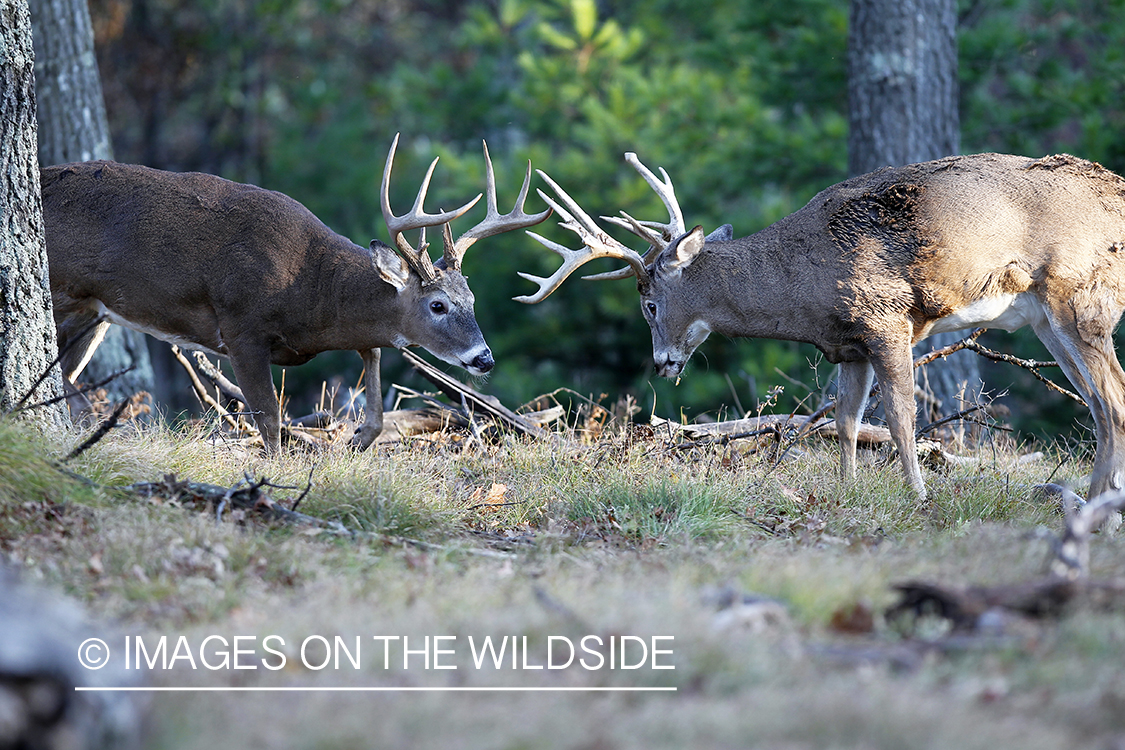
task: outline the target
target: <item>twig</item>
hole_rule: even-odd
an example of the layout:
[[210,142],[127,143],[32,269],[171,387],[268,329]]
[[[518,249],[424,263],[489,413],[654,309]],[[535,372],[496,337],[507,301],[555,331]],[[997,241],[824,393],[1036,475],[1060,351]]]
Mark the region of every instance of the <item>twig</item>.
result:
[[1082,397],[1058,385],[1038,372],[1038,368],[1045,367],[1058,367],[1057,361],[1041,361],[1021,359],[1012,355],[994,351],[979,344],[974,340],[987,329],[980,328],[975,330],[967,337],[951,345],[933,351],[914,361],[914,367],[918,367],[953,353],[960,350],[972,351],[989,360],[1011,364],[1015,365],[1027,370],[1037,379],[1051,389],[1056,391],[1081,404],[1087,405]]
[[987,328],[977,328],[963,339],[950,345],[934,350],[913,361],[913,367],[916,368],[931,363],[939,358],[943,358],[963,349],[969,348],[969,344],[985,332]]
[[28,390],[15,405],[11,413],[15,413],[52,404],[62,400],[67,396],[53,398],[26,408],[22,408],[26,402],[40,385],[44,382],[54,367],[60,363],[62,358],[76,343],[84,338],[87,333],[106,320],[105,315],[100,315],[85,326],[74,336],[68,339],[67,345],[62,348],[45,368]]
[[203,404],[214,409],[219,416],[234,430],[241,431],[242,427],[234,417],[208,393],[191,364],[183,354],[178,346],[173,345],[171,349],[174,356],[186,371],[197,396]]
[[83,395],[96,390],[106,385],[117,378],[135,369],[135,364],[113,373],[106,377],[92,384],[87,384],[80,387],[76,387],[72,393],[65,393],[40,402],[15,408],[10,413],[14,414],[35,409],[54,404],[67,399],[75,395]]
[[228,379],[208,358],[204,352],[194,351],[193,356],[200,371],[229,399],[246,404],[247,400],[239,387]]
[[490,508],[495,508],[513,506],[524,505],[528,501],[509,501],[511,502],[495,503],[482,503],[467,507],[466,510],[469,511],[487,507]]
[[63,462],[69,461],[75,458],[93,446],[103,438],[116,426],[120,416],[129,405],[130,403],[129,399],[123,399],[118,404],[108,419],[105,420],[92,435],[80,445],[70,452],[63,460]]
[[[969,415],[978,411],[982,411],[984,407],[976,405],[934,421],[917,430],[915,434],[916,439],[921,437],[941,426],[950,422],[963,419]],[[986,423],[976,422],[980,424]]]
[[295,512],[302,501],[308,494],[312,486],[312,477],[316,467],[315,465],[314,467],[310,468],[309,474],[307,480],[306,486],[299,496],[294,501],[290,508],[290,510]]

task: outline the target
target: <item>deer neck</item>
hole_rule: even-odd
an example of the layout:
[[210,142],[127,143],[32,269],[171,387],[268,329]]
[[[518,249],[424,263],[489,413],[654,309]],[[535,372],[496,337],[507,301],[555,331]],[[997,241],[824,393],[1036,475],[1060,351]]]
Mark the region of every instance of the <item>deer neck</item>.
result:
[[810,329],[810,322],[816,320],[821,307],[831,307],[831,298],[815,273],[810,274],[810,265],[816,265],[816,260],[798,250],[806,246],[782,221],[750,236],[727,242],[708,243],[704,252],[685,272],[685,287],[700,311],[700,317],[714,332],[731,337],[759,337],[818,342],[817,331]]
[[370,250],[356,245],[338,234],[330,238],[330,245],[322,255],[316,272],[317,302],[310,324],[323,350],[365,350],[398,345],[394,340],[394,332],[402,329],[403,304],[402,296],[394,286],[382,279],[373,264]]

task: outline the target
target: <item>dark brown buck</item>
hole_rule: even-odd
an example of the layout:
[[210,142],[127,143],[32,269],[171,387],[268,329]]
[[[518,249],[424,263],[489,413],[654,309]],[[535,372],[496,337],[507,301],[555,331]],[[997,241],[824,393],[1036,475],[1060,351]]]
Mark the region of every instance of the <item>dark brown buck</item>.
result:
[[[421,345],[440,359],[481,375],[495,363],[474,316],[474,298],[461,271],[462,257],[475,240],[539,223],[551,212],[527,215],[523,208],[531,177],[530,163],[514,211],[501,216],[496,207],[495,177],[486,147],[487,216],[454,242],[448,224],[469,210],[481,196],[453,211],[427,214],[422,207],[437,158],[429,167],[411,211],[401,217],[392,214],[387,193],[398,136],[387,158],[381,186],[381,207],[394,247],[375,240],[365,249],[329,229],[301,204],[282,194],[204,174],[168,172],[105,161],[54,166],[42,170],[42,190],[51,287],[64,376],[72,384],[104,335],[108,322],[89,328],[99,316],[167,341],[227,357],[269,452],[279,448],[279,408],[269,365],[298,365],[327,350],[358,350],[365,366],[366,420],[352,441],[358,448],[368,447],[382,430],[382,401],[379,369],[380,347]],[[444,255],[434,264],[428,254],[424,228],[443,226]],[[403,233],[421,228],[419,246],[410,245]]]
[[541,301],[583,263],[602,256],[625,260],[628,268],[588,278],[622,278],[636,275],[644,315],[652,331],[656,372],[667,377],[679,377],[691,353],[713,332],[732,337],[763,337],[812,343],[840,368],[837,410],[843,475],[854,476],[857,430],[874,374],[881,384],[888,423],[909,485],[923,499],[925,491],[915,449],[915,411],[911,346],[931,334],[981,326],[1012,330],[1029,324],[1091,407],[1098,439],[1089,496],[1125,486],[1125,379],[1111,337],[1125,306],[1125,181],[1099,165],[1064,154],[1038,159],[992,154],[963,156],[875,171],[825,189],[800,210],[753,235],[733,240],[728,228],[705,238],[699,227],[687,232],[667,172],[658,179],[631,154],[625,156],[662,198],[671,216],[667,225],[630,218],[606,218],[643,238],[651,246],[643,256],[606,235],[549,177],[558,201],[540,192],[586,246],[575,251],[528,233],[564,257],[564,265],[548,279],[521,274],[540,285],[538,293],[516,299],[530,303]]

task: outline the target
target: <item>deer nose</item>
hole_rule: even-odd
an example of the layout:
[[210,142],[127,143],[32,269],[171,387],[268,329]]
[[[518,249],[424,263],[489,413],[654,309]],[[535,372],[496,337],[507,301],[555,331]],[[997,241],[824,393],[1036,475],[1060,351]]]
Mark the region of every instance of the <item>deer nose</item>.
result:
[[470,363],[469,369],[483,374],[488,372],[493,368],[495,363],[491,351],[487,349],[482,353],[477,355]]
[[669,378],[678,376],[682,371],[685,361],[677,360],[673,360],[670,355],[665,355],[661,358],[654,358],[654,363],[655,371],[659,376]]

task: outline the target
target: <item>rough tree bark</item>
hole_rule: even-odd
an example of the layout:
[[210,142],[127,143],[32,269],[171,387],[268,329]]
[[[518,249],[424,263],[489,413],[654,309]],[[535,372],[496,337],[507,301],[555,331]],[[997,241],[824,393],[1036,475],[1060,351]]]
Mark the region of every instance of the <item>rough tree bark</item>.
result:
[[[95,53],[92,26],[86,0],[29,0],[34,35],[36,88],[38,103],[37,117],[39,132],[38,156],[42,166],[79,161],[113,158],[111,140]],[[140,391],[153,392],[154,374],[144,334],[112,325],[81,378],[93,383],[132,366],[133,370],[117,378],[106,387],[110,400],[126,398]]]
[[[848,42],[849,118],[849,170],[854,176],[886,166],[926,161],[960,152],[959,134],[956,0],[852,0]],[[970,398],[981,389],[980,367],[973,353],[961,352],[927,366],[924,377],[940,404],[929,416],[952,413],[960,409],[957,399],[962,390]],[[957,332],[933,336],[921,345],[927,350],[952,344],[962,336]]]
[[[55,334],[51,308],[39,180],[35,110],[34,61],[29,12],[26,0],[0,0],[0,217],[0,351],[0,412],[10,410],[46,370],[56,353]],[[36,402],[62,394],[61,376],[57,365],[29,397]],[[32,411],[34,417],[46,425],[64,425],[68,419],[62,403]]]

